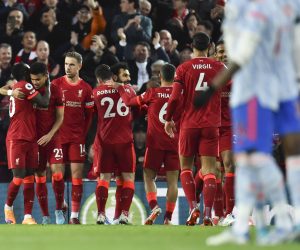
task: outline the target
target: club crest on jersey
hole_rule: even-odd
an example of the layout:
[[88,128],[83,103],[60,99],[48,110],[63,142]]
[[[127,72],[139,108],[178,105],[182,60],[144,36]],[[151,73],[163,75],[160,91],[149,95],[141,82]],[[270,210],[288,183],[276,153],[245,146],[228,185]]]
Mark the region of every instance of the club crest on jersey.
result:
[[15,164],[18,165],[19,165],[19,160],[21,159],[17,158],[16,159]]
[[79,90],[78,91],[78,97],[82,97],[82,94],[83,90],[81,89]]

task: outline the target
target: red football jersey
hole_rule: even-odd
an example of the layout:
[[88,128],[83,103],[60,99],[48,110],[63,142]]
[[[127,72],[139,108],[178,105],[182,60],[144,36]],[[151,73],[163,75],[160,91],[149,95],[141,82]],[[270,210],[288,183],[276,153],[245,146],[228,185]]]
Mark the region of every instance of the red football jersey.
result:
[[[120,96],[119,92],[115,89],[103,84],[101,84],[93,90],[94,99],[98,114],[98,125],[97,132],[101,133],[99,135],[101,142],[108,144],[113,144],[128,143],[133,141],[132,126],[132,118],[131,109],[125,105]],[[135,96],[135,92],[130,85],[125,85],[124,88],[130,95]]]
[[60,128],[60,136],[62,144],[69,143],[85,143],[86,116],[85,109],[93,108],[94,104],[92,94],[92,90],[88,83],[87,83],[80,78],[76,84],[69,83],[65,75],[52,81],[52,84],[57,86],[61,89],[63,97],[65,109],[64,112],[64,120],[62,125]]
[[221,126],[230,126],[232,125],[231,120],[231,113],[230,109],[229,102],[231,91],[231,87],[232,83],[230,81],[227,85],[222,88],[221,95]]
[[[164,129],[164,125],[165,121],[164,116],[165,116],[169,98],[172,91],[172,87],[159,87],[157,88],[152,88],[148,89],[145,93],[138,97],[139,103],[148,105],[148,123],[146,143],[148,147],[163,150],[178,151],[178,138],[179,126],[177,126],[177,131],[174,138],[170,138],[166,133]],[[179,107],[173,118],[177,125],[179,124],[180,114],[180,107]]]
[[182,64],[177,68],[175,77],[174,82],[182,83],[183,91],[183,108],[184,110],[182,115],[181,128],[192,128],[215,127],[220,127],[221,123],[221,107],[220,92],[216,92],[209,101],[207,105],[198,109],[195,108],[193,102],[195,94],[199,91],[205,90],[212,82],[214,78],[225,66],[224,64],[213,59],[209,58],[202,57],[192,59]]
[[36,91],[31,83],[28,83],[24,81],[19,81],[13,85],[13,89],[20,88],[25,95],[25,99],[18,99],[10,96],[9,114],[11,118],[6,140],[23,140],[31,142],[36,142],[36,120],[35,111],[32,103],[30,100],[40,93]]
[[[56,85],[52,84],[50,84],[50,97],[49,104],[48,108],[46,108],[36,107],[37,127],[37,134],[38,138],[42,137],[43,136],[49,132],[53,126],[56,120],[56,108],[60,108],[63,107],[63,101],[61,89]],[[43,89],[39,91],[43,94]]]

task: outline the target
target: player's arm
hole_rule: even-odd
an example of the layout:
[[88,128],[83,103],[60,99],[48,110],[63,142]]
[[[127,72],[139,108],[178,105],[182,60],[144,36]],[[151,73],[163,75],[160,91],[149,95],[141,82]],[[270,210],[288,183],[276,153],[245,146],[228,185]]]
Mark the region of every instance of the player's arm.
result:
[[50,131],[45,135],[40,138],[37,142],[39,145],[44,146],[48,144],[59,129],[63,122],[64,114],[64,106],[60,106],[56,107],[56,118],[55,122],[52,127]]
[[142,98],[140,97],[142,96],[132,96],[132,94],[127,92],[123,85],[119,85],[117,89],[122,99],[126,106],[142,106],[144,103]]
[[12,89],[13,84],[17,81],[11,80],[9,80],[6,85],[0,88],[0,95],[7,96],[13,96],[14,98],[23,99],[25,98],[25,94],[21,91],[21,88],[18,88]]
[[183,83],[182,83],[178,81],[173,83],[173,87],[171,95],[168,101],[165,118],[166,122],[165,123],[165,132],[172,138],[174,138],[176,130],[176,127],[174,122],[172,119],[175,112],[180,102],[181,95],[183,88]]
[[84,132],[86,136],[87,134],[92,122],[94,109],[94,99],[93,94],[91,89],[90,88],[88,95],[87,93],[87,97],[85,101],[85,119]]
[[30,98],[32,102],[37,104],[39,107],[46,108],[48,107],[50,99],[50,94],[49,87],[48,83],[45,88],[45,92],[43,96],[38,92],[35,92],[38,94],[34,94],[31,99],[31,96]]

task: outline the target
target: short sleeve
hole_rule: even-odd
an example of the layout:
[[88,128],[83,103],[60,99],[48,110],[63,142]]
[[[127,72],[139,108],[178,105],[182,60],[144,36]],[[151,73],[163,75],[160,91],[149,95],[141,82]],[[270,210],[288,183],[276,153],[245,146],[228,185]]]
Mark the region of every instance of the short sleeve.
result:
[[25,94],[26,98],[26,99],[30,100],[35,97],[38,93],[38,91],[36,91],[31,83],[25,82],[24,81],[24,85],[22,87],[22,92]]
[[151,101],[153,97],[153,90],[155,89],[151,88],[150,89],[146,89],[148,90],[139,96],[139,100],[141,105],[145,104],[149,104]]
[[86,89],[85,107],[86,108],[93,108],[94,106],[94,101],[93,92],[91,88],[91,87],[88,86]]
[[58,85],[52,85],[51,83],[51,94],[54,95],[55,102],[55,106],[58,107],[63,107],[64,105],[63,99],[63,95],[61,89],[56,86]]
[[174,81],[175,82],[182,83],[183,85],[184,81],[184,71],[185,73],[184,68],[184,64],[183,64],[179,66],[178,66],[176,70]]

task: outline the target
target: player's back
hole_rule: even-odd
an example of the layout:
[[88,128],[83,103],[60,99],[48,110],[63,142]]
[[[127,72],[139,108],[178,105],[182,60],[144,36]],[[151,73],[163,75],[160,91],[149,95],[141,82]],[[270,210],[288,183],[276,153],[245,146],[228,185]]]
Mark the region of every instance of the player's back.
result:
[[36,118],[35,113],[31,99],[39,93],[33,88],[32,84],[28,83],[24,81],[19,81],[13,85],[13,89],[20,88],[25,95],[25,99],[21,99],[15,98],[11,96],[10,98],[9,113],[11,119],[7,135],[7,140],[23,140],[27,141],[32,142],[36,141]]
[[[98,114],[98,129],[100,136],[101,142],[108,144],[128,143],[133,141],[132,128],[132,116],[130,108],[125,105],[122,100],[118,91],[118,90],[103,84],[101,84],[93,90],[94,101],[97,108]],[[133,96],[135,93],[133,89],[128,85],[124,85],[125,90]]]
[[184,88],[183,97],[183,115],[182,119],[181,128],[195,128],[212,127],[216,127],[220,126],[220,93],[218,92],[215,93],[212,98],[207,105],[199,109],[195,109],[193,102],[195,95],[201,91],[206,90],[212,83],[212,81],[217,74],[225,67],[223,63],[217,61],[211,58],[199,57],[191,60],[182,64],[177,68],[175,77],[174,81],[177,82],[182,83]]
[[83,143],[85,139],[84,129],[85,125],[85,108],[93,107],[92,96],[92,88],[83,80],[80,78],[76,84],[70,84],[66,78],[66,76],[63,76],[52,81],[52,84],[57,85],[61,89],[64,101],[65,110],[64,111],[64,118],[62,126],[60,128],[60,135],[62,142],[62,144],[71,142],[76,143]]
[[168,101],[170,96],[172,92],[172,87],[158,87],[156,88],[151,88],[141,95],[142,102],[148,105],[148,123],[146,143],[148,147],[163,150],[178,151],[178,142],[179,122],[181,114],[181,106],[176,108],[175,116],[172,118],[177,125],[177,131],[174,138],[170,138],[166,133],[164,129],[165,117]]

